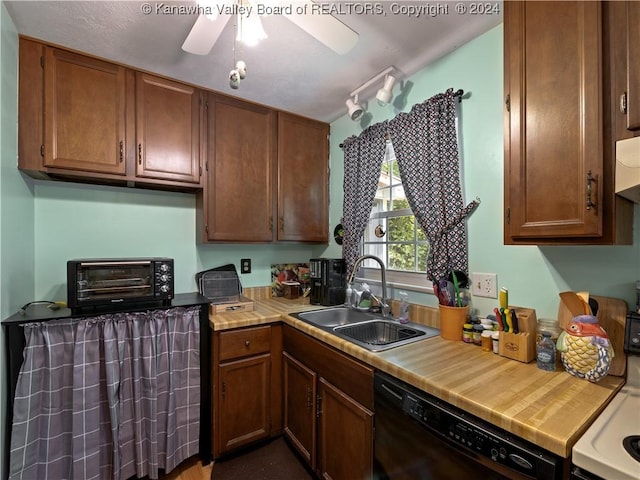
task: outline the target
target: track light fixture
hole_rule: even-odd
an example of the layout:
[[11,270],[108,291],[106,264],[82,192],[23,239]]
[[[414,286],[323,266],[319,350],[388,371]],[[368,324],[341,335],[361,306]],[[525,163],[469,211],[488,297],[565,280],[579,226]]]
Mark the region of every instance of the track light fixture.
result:
[[393,96],[392,90],[396,80],[394,76],[390,74],[385,76],[384,86],[377,91],[376,98],[380,106],[385,106],[389,104]]
[[347,99],[346,103],[349,117],[354,121],[358,120],[364,112],[363,108],[359,105],[358,101],[358,97],[356,94],[353,100],[352,98]]
[[391,100],[393,96],[393,92],[392,91],[397,77],[391,74],[396,72],[395,66],[390,66],[351,92],[346,102],[349,117],[355,121],[361,117],[365,110],[358,104],[358,95],[365,90],[384,77],[384,83],[383,87],[379,89],[376,95],[376,98],[381,106],[386,106]]

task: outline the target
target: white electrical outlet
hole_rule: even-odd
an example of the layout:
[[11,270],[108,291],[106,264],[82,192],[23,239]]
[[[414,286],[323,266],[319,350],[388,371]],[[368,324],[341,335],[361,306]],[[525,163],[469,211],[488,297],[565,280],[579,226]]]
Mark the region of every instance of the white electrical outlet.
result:
[[497,289],[497,274],[491,273],[471,273],[472,295],[474,296],[490,298],[498,298]]

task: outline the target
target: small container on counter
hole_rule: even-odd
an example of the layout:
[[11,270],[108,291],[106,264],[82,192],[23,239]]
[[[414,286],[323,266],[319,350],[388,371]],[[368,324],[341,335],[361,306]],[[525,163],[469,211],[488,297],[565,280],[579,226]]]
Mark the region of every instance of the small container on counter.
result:
[[551,338],[551,333],[543,330],[541,339],[536,346],[537,364],[538,368],[548,371],[556,371],[556,348],[555,343]]
[[483,325],[479,323],[473,325],[473,343],[476,345],[481,345],[482,342],[481,337],[483,331],[485,330]]
[[540,342],[542,338],[542,332],[546,331],[550,333],[550,338],[555,342],[558,338],[561,332],[561,329],[556,319],[549,319],[541,318],[537,320],[536,337],[536,343]]
[[491,332],[492,345],[493,353],[498,355],[499,351],[499,331],[495,330]]
[[491,330],[487,330],[485,329],[481,334],[481,341],[482,351],[491,352],[492,350],[492,332]]
[[473,341],[473,325],[469,323],[464,323],[463,328],[462,338],[465,343],[472,343]]

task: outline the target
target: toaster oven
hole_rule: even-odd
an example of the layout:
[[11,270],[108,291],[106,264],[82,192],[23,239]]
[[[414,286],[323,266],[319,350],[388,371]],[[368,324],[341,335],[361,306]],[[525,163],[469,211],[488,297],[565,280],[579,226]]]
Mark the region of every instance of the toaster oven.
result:
[[172,258],[133,258],[131,259],[84,259],[68,260],[67,265],[67,299],[68,307],[73,311],[97,310],[116,306],[135,305],[151,305],[156,306],[169,305],[174,295],[174,263]]

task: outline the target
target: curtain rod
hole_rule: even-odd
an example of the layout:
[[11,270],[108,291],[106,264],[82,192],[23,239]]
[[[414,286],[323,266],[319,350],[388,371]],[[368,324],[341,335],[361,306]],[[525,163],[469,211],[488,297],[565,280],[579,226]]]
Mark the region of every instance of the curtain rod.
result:
[[[461,103],[463,98],[464,92],[464,90],[462,89],[458,89],[457,91],[453,93],[454,98],[455,97],[458,97],[458,102]],[[390,138],[389,133],[385,134],[385,140],[389,140]],[[339,147],[342,149],[344,145],[345,144],[341,143],[340,142]]]

